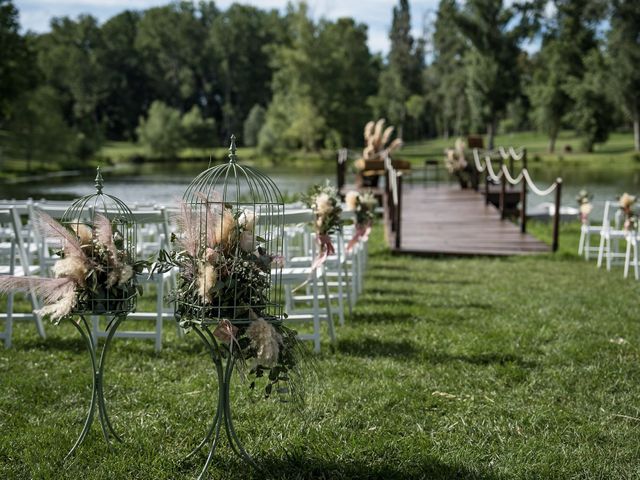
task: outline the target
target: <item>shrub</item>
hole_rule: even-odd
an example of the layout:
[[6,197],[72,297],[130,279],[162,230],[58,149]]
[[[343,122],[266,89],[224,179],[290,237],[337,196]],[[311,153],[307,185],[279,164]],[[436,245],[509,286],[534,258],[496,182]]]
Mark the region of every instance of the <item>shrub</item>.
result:
[[147,118],[140,117],[139,124],[136,130],[139,142],[148,149],[154,156],[171,157],[176,157],[180,149],[185,146],[185,137],[182,126],[180,112],[160,101],[154,101],[151,106],[148,112]]

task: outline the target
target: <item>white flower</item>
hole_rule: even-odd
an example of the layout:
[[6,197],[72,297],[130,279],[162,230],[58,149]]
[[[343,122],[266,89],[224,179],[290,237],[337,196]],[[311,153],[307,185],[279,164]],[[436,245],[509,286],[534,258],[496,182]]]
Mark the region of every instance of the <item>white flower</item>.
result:
[[257,217],[253,210],[244,209],[240,216],[238,220],[239,225],[247,230],[253,231],[256,223]]
[[360,195],[358,191],[350,191],[346,194],[345,198],[345,202],[346,204],[347,210],[351,211],[355,211],[357,210],[358,202]]
[[254,250],[255,244],[254,239],[253,232],[248,230],[243,232],[240,236],[239,245],[241,249],[245,252],[250,253]]
[[81,245],[91,245],[93,238],[93,234],[92,229],[88,226],[80,222],[80,220],[73,220],[69,227],[74,231],[80,241]]
[[624,209],[628,209],[635,203],[636,199],[636,197],[628,194],[626,192],[620,197],[619,202],[620,207]]
[[282,337],[269,322],[266,322],[262,317],[252,321],[246,332],[247,337],[251,340],[251,345],[256,351],[256,364],[269,368],[276,365],[278,358],[280,345],[282,345]]
[[591,203],[585,202],[587,203],[582,203],[579,208],[580,213],[584,216],[586,217],[587,216],[591,213],[593,209],[593,205]]
[[329,214],[334,209],[333,205],[331,201],[331,197],[326,193],[320,193],[316,198],[315,204],[316,208],[316,214],[323,216]]

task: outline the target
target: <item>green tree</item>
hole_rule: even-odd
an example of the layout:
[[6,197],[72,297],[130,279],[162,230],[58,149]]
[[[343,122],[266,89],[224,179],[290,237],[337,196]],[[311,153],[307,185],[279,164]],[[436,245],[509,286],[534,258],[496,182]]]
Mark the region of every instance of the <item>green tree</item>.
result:
[[220,13],[213,21],[209,31],[208,44],[219,66],[218,71],[220,84],[223,136],[227,137],[231,134],[239,131],[251,108],[257,104],[267,105],[271,98],[271,81],[273,70],[270,63],[269,46],[275,43],[281,43],[285,41],[286,24],[275,10],[268,12],[246,5],[233,4],[225,11]]
[[468,47],[455,22],[456,15],[458,11],[455,0],[441,0],[438,8],[433,37],[433,62],[427,74],[429,83],[432,87],[428,91],[430,102],[434,105],[436,126],[440,134],[446,138],[452,133],[457,136],[461,135],[464,130],[468,128],[467,119],[469,112],[468,102],[465,92],[466,84],[464,72],[465,72],[464,55]]
[[634,140],[635,150],[640,152],[640,7],[636,0],[612,0],[611,28],[608,33],[608,44],[609,68],[611,75],[614,97],[622,106],[625,112],[633,122]]
[[556,13],[545,26],[542,47],[534,60],[534,73],[528,92],[532,107],[532,119],[539,130],[545,132],[549,138],[549,151],[554,152],[556,139],[563,123],[563,119],[567,116],[573,107],[573,102],[569,94],[569,84],[574,84],[583,77],[585,70],[584,60],[592,49],[597,48],[596,29],[604,13],[604,3],[600,0],[554,0]]
[[33,88],[36,81],[33,52],[25,38],[19,34],[18,11],[10,0],[0,0],[0,126],[8,119],[12,111],[13,101],[16,97],[26,90]]
[[77,131],[81,140],[78,152],[85,158],[98,148],[102,139],[102,118],[100,107],[105,98],[107,73],[98,53],[102,47],[102,34],[95,18],[90,16],[79,16],[76,22],[66,17],[54,19],[51,24],[51,32],[38,37],[38,63],[44,75],[46,83],[56,90],[62,102],[67,122]]
[[516,2],[506,8],[501,0],[468,0],[463,11],[456,15],[456,22],[461,31],[471,44],[471,48],[466,56],[467,72],[467,91],[472,117],[475,123],[486,125],[489,148],[493,148],[497,123],[500,117],[505,113],[507,105],[516,98],[520,90],[520,74],[517,61],[520,53],[520,43],[538,30],[541,2]]
[[593,151],[594,144],[606,141],[613,126],[614,106],[610,103],[607,89],[609,80],[603,56],[598,49],[592,49],[584,60],[585,72],[581,80],[573,76],[567,84],[567,91],[573,103],[573,106],[568,116],[569,120],[574,126],[575,131],[583,138],[584,149],[589,152]]
[[14,158],[24,159],[27,163],[27,170],[31,171],[33,161],[47,158],[49,162],[59,160],[67,161],[72,159],[74,149],[77,145],[78,137],[66,123],[62,114],[62,106],[55,89],[49,86],[40,86],[34,90],[22,94],[16,101],[15,113],[7,125],[9,133],[9,144],[10,152]]
[[187,146],[204,148],[216,146],[217,142],[216,127],[214,119],[210,118],[204,118],[199,107],[194,105],[189,112],[185,113],[181,119],[181,127],[184,137],[184,141]]
[[148,108],[152,100],[149,81],[145,73],[143,59],[141,53],[135,49],[135,45],[141,14],[137,12],[125,11],[108,20],[101,28],[103,40],[99,53],[100,62],[104,69],[104,76],[106,93],[101,105],[107,136],[114,139],[133,139],[139,118]]
[[186,145],[185,138],[182,126],[181,116],[179,110],[171,107],[160,101],[154,101],[151,106],[148,112],[147,118],[141,117],[136,131],[137,133],[139,142],[147,148],[153,155],[165,158],[172,158],[176,157],[180,149]]
[[411,34],[411,20],[410,9],[408,0],[400,0],[398,5],[393,10],[392,24],[389,36],[391,44],[386,69],[380,74],[377,98],[371,99],[370,104],[373,108],[376,116],[386,116],[391,123],[397,126],[399,136],[403,136],[403,125],[407,116],[406,103],[409,97],[414,94],[421,95],[423,91],[423,77],[425,49],[424,39],[415,40]]
[[244,145],[253,147],[258,144],[259,133],[265,122],[266,111],[265,108],[258,104],[253,106],[244,122],[243,129],[243,136],[242,140]]
[[205,75],[204,68],[207,63],[214,63],[209,50],[205,48],[209,27],[217,11],[207,4],[202,4],[198,7],[188,1],[146,10],[138,24],[135,47],[143,59],[144,70],[149,80],[150,96],[183,111],[187,110],[203,98],[208,98],[212,87],[206,80],[214,75]]

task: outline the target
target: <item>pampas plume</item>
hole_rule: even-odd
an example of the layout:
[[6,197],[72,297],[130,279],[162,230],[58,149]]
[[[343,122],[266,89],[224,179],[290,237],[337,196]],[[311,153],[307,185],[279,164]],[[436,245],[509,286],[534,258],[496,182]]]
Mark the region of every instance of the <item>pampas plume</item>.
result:
[[204,193],[199,192],[195,195],[204,203],[206,210],[206,214],[205,218],[206,224],[202,226],[202,230],[206,232],[207,245],[212,246],[218,243],[217,234],[219,229],[220,215],[213,210],[211,201]]
[[196,256],[199,243],[198,229],[195,216],[188,205],[184,202],[180,202],[180,209],[179,213],[175,215],[175,220],[181,235],[178,240],[183,249],[191,256]]
[[383,117],[376,122],[372,142],[376,150],[379,150],[381,146],[382,135],[383,129],[386,121]]
[[215,268],[211,264],[205,264],[201,266],[197,281],[198,289],[198,293],[200,297],[205,304],[211,303],[212,299],[211,294],[211,288],[213,288],[216,282],[217,278],[217,274]]
[[105,216],[101,214],[96,214],[94,221],[94,225],[96,240],[106,248],[109,253],[114,266],[118,269],[120,262],[118,252],[114,242],[112,224],[110,220]]
[[383,136],[382,134],[381,146],[385,146],[388,142],[394,130],[394,126],[388,126],[384,131]]
[[86,261],[87,259],[85,252],[82,249],[80,242],[77,237],[58,222],[47,214],[41,211],[37,211],[35,218],[35,227],[43,237],[52,236],[63,245],[63,249],[65,256],[76,256]]
[[375,124],[375,122],[374,121],[370,121],[365,125],[364,132],[364,138],[367,143],[371,137],[372,137]]
[[76,303],[75,282],[71,277],[53,278],[27,277],[7,276],[0,278],[0,293],[17,292],[31,292],[42,297],[46,305],[40,309],[33,312],[43,316],[50,316],[51,320],[56,323],[62,318],[71,312]]

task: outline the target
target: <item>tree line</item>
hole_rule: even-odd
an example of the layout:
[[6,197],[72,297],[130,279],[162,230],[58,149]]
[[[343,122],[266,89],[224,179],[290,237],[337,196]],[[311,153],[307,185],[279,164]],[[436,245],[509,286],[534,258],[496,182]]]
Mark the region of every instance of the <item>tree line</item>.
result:
[[[412,36],[409,0],[399,0],[392,12],[389,53],[384,57],[371,53],[367,45],[367,26],[348,18],[311,20],[306,3],[290,4],[284,12],[236,4],[223,11],[212,2],[182,2],[140,11],[124,11],[101,24],[90,15],[52,19],[50,33],[20,33],[18,10],[10,0],[0,0],[0,130],[3,154],[25,159],[38,158],[87,159],[107,140],[140,141],[155,155],[172,156],[183,146],[214,146],[235,133],[243,144],[273,155],[283,149],[315,149],[362,145],[362,126],[371,118],[384,117],[407,139],[486,132],[490,146],[497,131],[539,129],[547,134],[551,151],[561,129],[573,129],[583,138],[586,151],[605,140],[612,129],[634,127],[636,149],[640,149],[640,6],[636,0],[527,0],[508,3],[500,0],[441,0],[432,23],[425,25],[425,35]],[[533,39],[540,43],[540,49],[531,55],[522,46]]]

